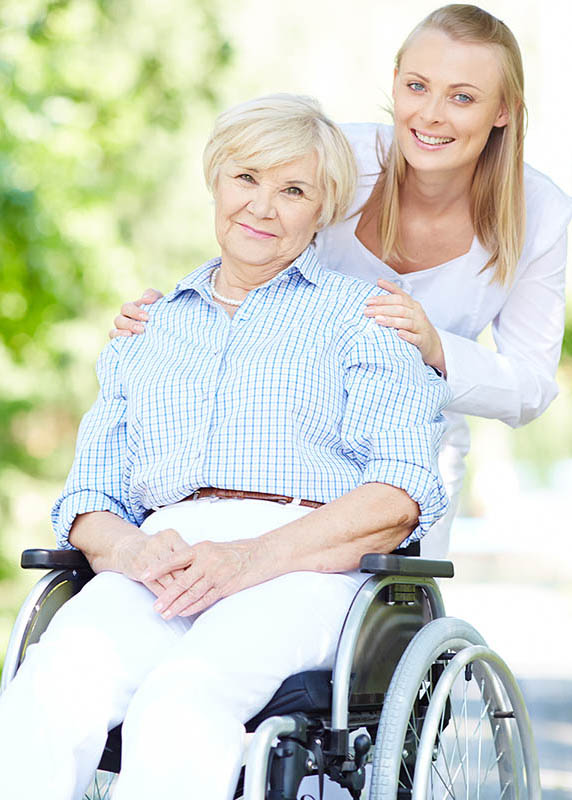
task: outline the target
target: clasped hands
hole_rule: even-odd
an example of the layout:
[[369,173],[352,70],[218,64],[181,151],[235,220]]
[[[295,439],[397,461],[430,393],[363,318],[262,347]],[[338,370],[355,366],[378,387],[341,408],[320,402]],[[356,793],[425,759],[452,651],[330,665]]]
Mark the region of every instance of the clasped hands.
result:
[[143,583],[157,598],[154,608],[166,621],[177,616],[187,617],[201,612],[220,599],[241,590],[254,583],[251,567],[254,552],[256,548],[255,540],[241,540],[219,543],[206,540],[189,546],[174,529],[166,529],[150,536],[140,532],[118,543],[115,551],[114,568],[133,580]]

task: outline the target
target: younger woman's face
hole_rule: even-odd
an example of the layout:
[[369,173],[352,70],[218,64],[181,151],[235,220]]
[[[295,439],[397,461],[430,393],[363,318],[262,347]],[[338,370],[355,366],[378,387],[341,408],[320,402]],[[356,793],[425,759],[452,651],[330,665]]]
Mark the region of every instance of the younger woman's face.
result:
[[417,35],[402,56],[400,67],[395,71],[393,90],[396,135],[402,152],[410,167],[423,172],[444,173],[464,171],[471,175],[493,127],[502,127],[507,124],[508,114],[501,97],[501,76],[498,56],[493,46],[454,40],[440,30],[426,30]]

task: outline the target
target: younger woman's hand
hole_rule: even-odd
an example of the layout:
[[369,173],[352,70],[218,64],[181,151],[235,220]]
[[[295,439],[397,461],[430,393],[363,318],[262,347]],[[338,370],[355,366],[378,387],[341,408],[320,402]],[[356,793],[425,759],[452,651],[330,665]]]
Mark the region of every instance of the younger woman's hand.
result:
[[365,315],[372,318],[380,325],[397,328],[397,336],[414,345],[419,349],[424,362],[429,365],[436,368],[446,375],[445,360],[441,340],[437,331],[428,318],[422,306],[408,294],[391,282],[379,278],[377,285],[390,293],[389,295],[373,296],[366,300],[366,306]]
[[127,302],[122,305],[120,315],[116,316],[114,320],[115,327],[109,331],[109,339],[119,336],[130,336],[133,334],[141,334],[145,332],[145,327],[144,323],[148,320],[148,314],[139,307],[144,304],[152,304],[163,296],[161,292],[154,289],[148,288],[139,299],[133,302]]

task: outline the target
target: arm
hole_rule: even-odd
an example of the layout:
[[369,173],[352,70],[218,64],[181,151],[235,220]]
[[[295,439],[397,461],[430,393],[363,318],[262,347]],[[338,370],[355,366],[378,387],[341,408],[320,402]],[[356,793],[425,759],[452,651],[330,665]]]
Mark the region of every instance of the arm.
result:
[[539,416],[556,396],[558,389],[554,378],[559,360],[564,327],[565,291],[566,239],[565,233],[548,252],[532,262],[514,284],[505,304],[493,324],[493,334],[497,348],[495,352],[475,342],[445,331],[440,331],[447,368],[447,380],[453,392],[453,400],[449,407],[453,411],[501,420],[513,427],[523,425]]
[[[97,401],[83,419],[79,431],[75,459],[63,492],[54,507],[52,515],[59,546],[63,548],[75,547],[84,552],[94,572],[109,570],[122,573],[134,580],[142,581],[141,575],[148,568],[188,547],[175,530],[163,530],[150,537],[138,529],[136,516],[123,489],[123,470],[129,467],[129,452],[126,428],[126,404],[121,377],[119,349],[124,345],[112,342],[99,357],[97,369],[101,389]],[[149,589],[157,595],[173,581],[174,575],[167,573],[158,581],[145,582]]]
[[524,273],[517,278],[503,307],[493,323],[493,335],[497,348],[496,352],[470,339],[433,326],[419,303],[392,283],[381,280],[377,284],[391,294],[368,298],[365,313],[381,325],[397,328],[400,337],[418,347],[425,362],[439,370],[446,378],[454,396],[448,410],[466,414],[498,419],[514,427],[525,424],[541,414],[557,394],[557,386],[554,378],[559,359],[564,328],[566,245],[565,233],[548,252],[529,264]]
[[76,515],[94,511],[108,511],[133,524],[137,522],[123,490],[122,477],[122,468],[127,457],[126,426],[126,402],[121,381],[117,343],[110,343],[98,358],[97,371],[101,388],[96,402],[83,418],[79,429],[75,458],[63,491],[52,511],[52,521],[60,549],[71,547],[67,537]]
[[148,535],[132,524],[112,513],[95,511],[76,516],[69,534],[69,543],[84,553],[94,572],[109,571],[119,572],[136,581],[142,582],[157,596],[175,580],[176,572],[163,574],[159,580],[143,580],[144,573],[151,568],[156,568],[160,563],[176,554],[188,551],[189,547],[175,530],[171,529],[162,530],[153,535]]

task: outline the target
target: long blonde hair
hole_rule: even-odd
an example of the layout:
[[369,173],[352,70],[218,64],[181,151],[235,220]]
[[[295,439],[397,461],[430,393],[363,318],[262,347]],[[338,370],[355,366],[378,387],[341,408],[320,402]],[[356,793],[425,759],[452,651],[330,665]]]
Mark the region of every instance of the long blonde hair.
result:
[[[398,71],[402,57],[413,40],[420,32],[430,29],[440,30],[455,40],[495,46],[500,62],[502,101],[508,110],[508,121],[505,127],[493,127],[476,167],[471,186],[471,208],[473,228],[482,246],[491,254],[483,270],[493,268],[492,280],[502,286],[510,283],[523,248],[525,229],[525,210],[523,168],[523,146],[525,115],[523,67],[519,46],[513,34],[505,24],[487,12],[473,5],[463,4],[451,4],[438,9],[427,16],[409,35],[397,53],[395,65]],[[408,166],[395,138],[382,159],[381,174],[371,201],[381,209],[378,220],[378,234],[384,261],[392,257],[405,258],[405,248],[400,236],[399,225],[399,191]]]

